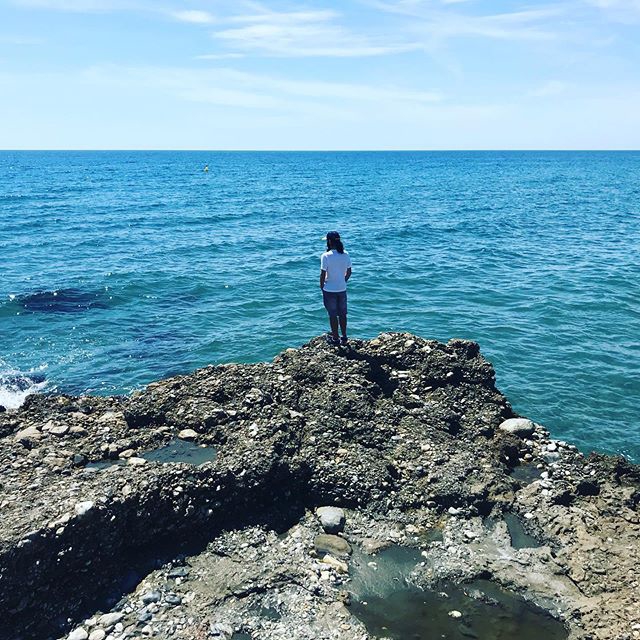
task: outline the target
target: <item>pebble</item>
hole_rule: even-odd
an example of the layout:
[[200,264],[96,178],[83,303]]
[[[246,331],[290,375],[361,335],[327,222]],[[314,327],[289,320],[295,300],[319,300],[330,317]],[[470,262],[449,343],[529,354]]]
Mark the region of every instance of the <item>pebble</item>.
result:
[[198,434],[195,430],[191,429],[182,429],[178,434],[178,438],[185,440],[193,440],[197,438]]

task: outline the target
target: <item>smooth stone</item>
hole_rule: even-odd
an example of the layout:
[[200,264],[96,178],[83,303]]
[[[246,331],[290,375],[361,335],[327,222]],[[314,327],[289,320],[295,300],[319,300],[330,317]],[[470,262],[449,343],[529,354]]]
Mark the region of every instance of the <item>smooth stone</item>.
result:
[[89,635],[85,629],[80,627],[72,631],[68,636],[68,640],[88,640]]
[[191,429],[183,429],[185,430],[181,430],[178,434],[178,438],[185,440],[193,440],[197,438],[198,434],[195,430]]
[[152,603],[161,601],[161,592],[157,590],[153,590],[143,594],[141,600],[146,605]]
[[316,551],[323,554],[328,553],[337,557],[343,557],[351,554],[352,550],[348,542],[339,536],[328,534],[319,534],[314,541],[314,546]]
[[81,501],[75,505],[75,512],[78,516],[82,516],[86,514],[90,510],[94,507],[94,501]]
[[17,432],[14,437],[14,442],[31,441],[39,441],[43,435],[35,426],[30,426]]
[[131,466],[142,466],[146,464],[147,460],[143,458],[133,456],[127,459],[127,464]]
[[448,615],[453,618],[458,618],[462,617],[462,613],[456,610],[453,610],[448,612]]
[[171,605],[176,606],[181,604],[183,599],[179,596],[175,594],[167,594],[165,597],[165,602]]
[[57,436],[62,436],[69,432],[69,426],[65,425],[60,425],[58,426],[52,427],[49,432],[50,433]]
[[344,510],[338,507],[324,506],[316,509],[316,513],[325,532],[329,534],[334,534],[343,531],[345,525],[346,519]]
[[508,433],[521,437],[529,437],[535,432],[535,425],[531,420],[524,418],[512,418],[502,422],[499,426],[499,429]]
[[103,640],[106,636],[106,632],[102,629],[97,629],[93,631],[90,633],[88,640]]
[[103,615],[98,618],[98,624],[108,630],[112,628],[119,622],[124,618],[124,614],[119,612],[111,612]]
[[344,562],[340,560],[329,554],[327,554],[322,558],[321,562],[335,569],[339,573],[348,573],[348,565]]

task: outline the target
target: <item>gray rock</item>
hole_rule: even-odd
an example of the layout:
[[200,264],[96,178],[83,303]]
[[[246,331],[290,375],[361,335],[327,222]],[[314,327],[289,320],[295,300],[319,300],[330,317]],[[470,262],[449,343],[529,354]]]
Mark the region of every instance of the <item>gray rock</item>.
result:
[[35,426],[30,426],[26,428],[19,431],[15,434],[14,439],[17,442],[24,442],[39,441],[43,435]]
[[75,512],[78,516],[82,516],[86,514],[90,510],[94,507],[94,501],[81,501],[75,505]]
[[106,632],[102,629],[94,629],[90,634],[88,640],[103,640],[106,636]]
[[345,513],[341,508],[329,506],[326,506],[317,508],[316,513],[325,532],[329,534],[335,534],[343,531],[346,522]]
[[196,431],[192,429],[183,429],[185,430],[181,430],[178,434],[178,438],[186,440],[192,440],[196,439],[198,435]]
[[152,590],[143,594],[141,600],[146,605],[152,603],[161,601],[161,592],[158,590]]
[[78,627],[78,628],[72,631],[68,636],[68,640],[87,640],[89,636],[88,632],[82,627]]
[[315,537],[314,544],[315,550],[320,554],[328,553],[337,557],[342,557],[350,555],[352,551],[351,547],[348,542],[339,536],[328,534],[321,534]]
[[233,635],[233,630],[231,626],[225,624],[219,623],[211,623],[209,631],[209,636],[216,639],[221,640],[230,640]]
[[108,631],[113,628],[116,624],[122,620],[125,614],[118,612],[113,612],[102,615],[98,619],[98,624],[103,627]]
[[531,436],[535,430],[535,425],[531,420],[524,418],[512,418],[502,422],[499,426],[499,429],[506,432],[523,438]]
[[180,605],[182,602],[182,598],[179,596],[175,594],[167,594],[165,597],[165,602],[170,605],[175,606]]
[[57,425],[59,426],[52,427],[49,432],[49,433],[60,437],[68,433],[69,429],[69,426],[65,425]]

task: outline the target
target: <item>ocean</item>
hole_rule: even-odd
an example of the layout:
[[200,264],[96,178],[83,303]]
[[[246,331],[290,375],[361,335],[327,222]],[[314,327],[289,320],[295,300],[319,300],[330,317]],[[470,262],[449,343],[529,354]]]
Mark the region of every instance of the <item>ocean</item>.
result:
[[555,438],[571,441],[585,451],[619,452],[640,463],[640,152],[0,152],[0,404],[14,408],[30,392],[125,394],[152,381],[212,363],[262,361],[327,330],[318,284],[319,260],[326,231],[338,229],[354,263],[349,293],[350,336],[368,338],[385,331],[407,331],[442,341],[457,337],[475,340],[496,369],[498,385],[519,412],[546,426]]

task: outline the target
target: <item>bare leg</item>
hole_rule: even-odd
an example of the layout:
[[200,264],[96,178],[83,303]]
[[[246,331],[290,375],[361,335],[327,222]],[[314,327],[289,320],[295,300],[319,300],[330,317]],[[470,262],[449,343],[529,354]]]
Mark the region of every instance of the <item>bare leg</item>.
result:
[[[347,315],[340,315],[338,318],[341,332],[343,337],[347,337]],[[337,330],[336,328],[335,335],[337,338]]]
[[330,322],[331,332],[333,337],[336,341],[339,339],[338,328],[338,318],[336,317],[331,317],[329,318]]

